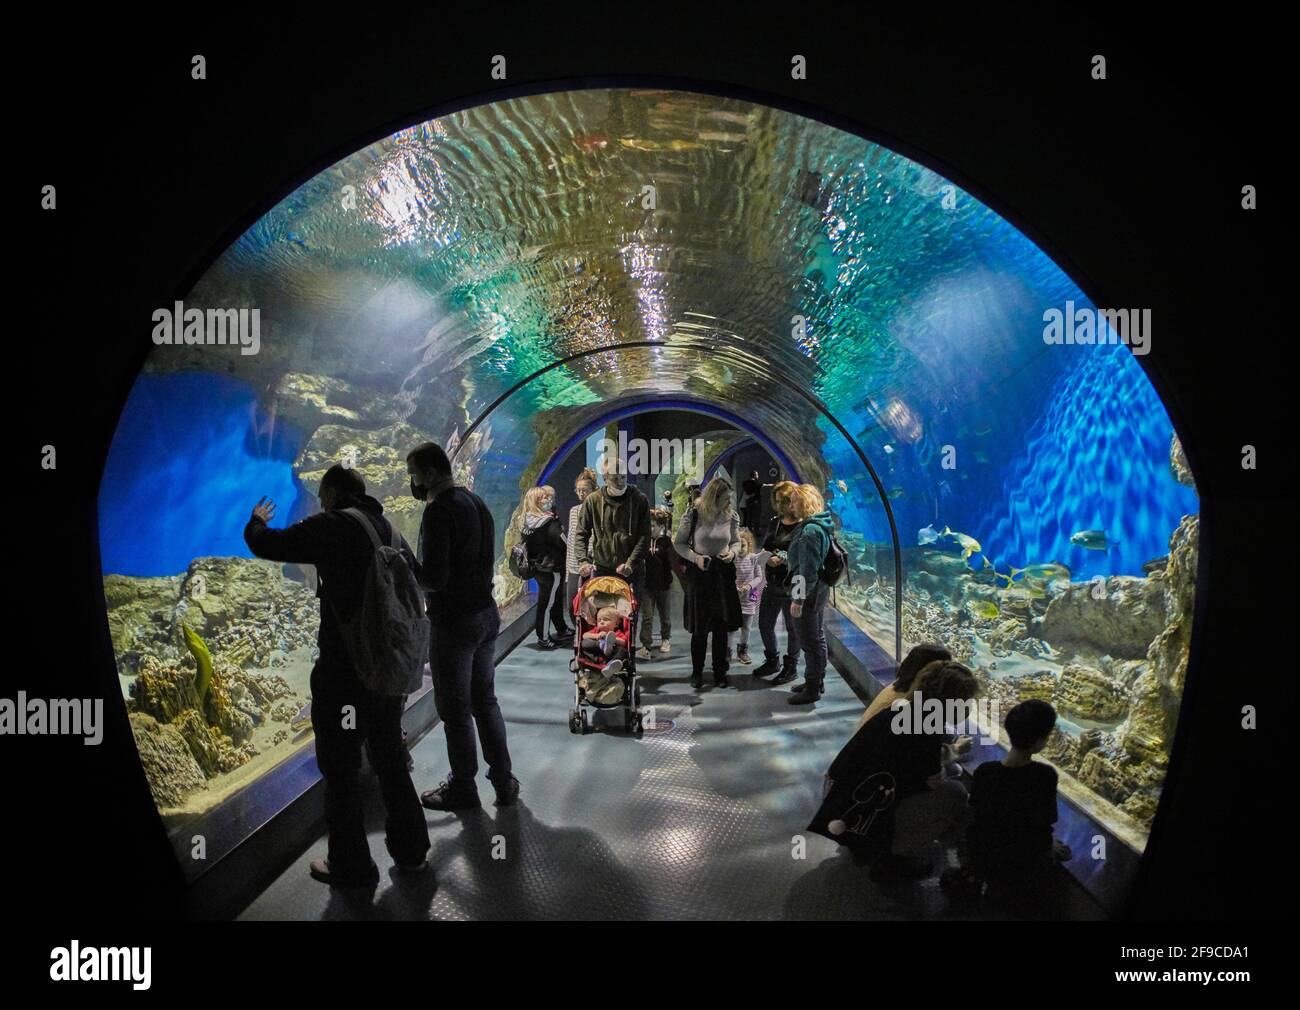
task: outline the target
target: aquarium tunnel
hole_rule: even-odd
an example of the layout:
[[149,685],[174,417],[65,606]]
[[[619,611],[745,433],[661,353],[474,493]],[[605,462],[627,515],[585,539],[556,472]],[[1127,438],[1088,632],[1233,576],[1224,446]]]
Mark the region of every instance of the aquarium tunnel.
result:
[[[458,479],[486,501],[497,523],[496,598],[504,616],[498,688],[523,780],[550,781],[558,798],[589,774],[599,807],[544,806],[539,785],[530,817],[590,833],[633,875],[627,846],[653,815],[678,825],[663,846],[707,850],[713,838],[672,795],[697,796],[701,824],[730,812],[780,851],[813,812],[821,775],[900,656],[918,642],[940,641],[972,669],[1002,713],[1025,697],[1051,700],[1060,720],[1044,757],[1059,770],[1062,823],[1108,837],[1131,874],[1156,816],[1188,664],[1199,498],[1169,416],[1132,347],[1077,283],[1015,225],[935,170],[854,133],[779,108],[712,94],[642,88],[591,88],[503,99],[417,123],[367,145],[303,182],[220,253],[183,301],[196,318],[249,309],[240,342],[209,343],[197,328],[153,348],[122,412],[99,495],[100,547],[109,630],[144,773],[181,859],[195,824],[218,825],[231,851],[294,799],[312,773],[308,685],[319,618],[312,571],[251,558],[241,535],[253,503],[270,494],[286,524],[313,512],[318,478],[337,461],[354,467],[413,544],[422,506],[408,494],[405,452],[429,439],[450,449]],[[813,711],[776,704],[777,688],[693,695],[682,631],[672,658],[645,664],[668,731],[631,741],[612,734],[573,738],[564,724],[572,687],[563,656],[528,654],[534,588],[508,570],[525,490],[550,482],[564,516],[595,437],[701,439],[706,475],[762,468],[762,479],[813,483],[823,494],[851,563],[828,618],[836,683]],[[411,698],[418,778],[446,767],[431,706]],[[223,694],[221,712],[193,703],[194,662],[184,628],[204,642]],[[1075,875],[1093,890],[1122,891],[1123,872],[1078,864]],[[1053,310],[1077,321],[1078,341],[1053,343],[1044,333]],[[632,477],[656,502],[682,475],[657,472]],[[148,530],[137,522],[142,502],[174,501]],[[734,866],[735,873],[791,874],[788,855],[779,869]]]

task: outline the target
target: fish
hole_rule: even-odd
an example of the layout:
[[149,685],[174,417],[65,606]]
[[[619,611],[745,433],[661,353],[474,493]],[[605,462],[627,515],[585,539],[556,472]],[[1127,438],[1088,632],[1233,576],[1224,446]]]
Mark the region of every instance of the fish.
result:
[[989,462],[989,457],[981,450],[976,450],[973,455],[977,462],[983,464]]
[[588,153],[592,153],[603,149],[608,145],[609,141],[608,137],[604,133],[596,132],[575,136],[574,141],[579,148]]
[[1024,569],[1011,568],[1011,579],[1022,572],[1028,578],[1044,582],[1054,581],[1060,579],[1070,580],[1070,570],[1065,566],[1054,562],[1048,563],[1027,565]]
[[889,444],[883,445],[883,451],[887,454],[891,454],[895,451],[893,446]]
[[973,615],[981,618],[991,620],[999,616],[1001,612],[997,605],[991,601],[987,600],[981,600],[979,601],[972,601],[967,605]]
[[838,487],[840,491],[844,493],[848,493],[848,487],[846,482],[842,479],[838,479],[836,482],[836,486]]
[[891,500],[896,500],[905,497],[906,493],[905,489],[900,486],[896,486],[888,490],[887,497]]
[[1071,543],[1084,549],[1108,552],[1110,544],[1104,530],[1084,530],[1075,532],[1070,538]]
[[1045,584],[1038,580],[1027,577],[1021,582],[1031,598],[1038,599],[1046,598],[1047,593]]
[[980,543],[973,538],[967,535],[953,531],[945,525],[945,529],[938,535],[943,536],[951,536],[963,550],[963,560],[968,560],[972,554],[982,551]]
[[992,425],[985,425],[974,430],[975,435],[979,437],[984,437],[991,433],[992,429]]
[[938,540],[939,535],[935,530],[933,524],[930,524],[918,531],[918,545],[925,545],[934,543]]
[[197,668],[195,683],[195,693],[201,706],[210,688],[213,675],[213,667],[210,652],[201,637],[183,622],[181,626],[186,646],[195,659]]

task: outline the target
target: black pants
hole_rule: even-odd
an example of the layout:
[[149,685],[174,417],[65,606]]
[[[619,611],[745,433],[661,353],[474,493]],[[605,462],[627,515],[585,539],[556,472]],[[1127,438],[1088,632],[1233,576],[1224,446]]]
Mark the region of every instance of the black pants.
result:
[[790,613],[791,598],[787,595],[778,595],[772,591],[770,587],[765,587],[760,597],[759,612],[759,630],[764,649],[766,659],[773,660],[779,657],[780,653],[778,648],[775,626],[778,615],[782,615],[787,634],[786,655],[787,661],[797,664],[801,649],[799,626]]
[[325,813],[328,831],[328,860],[331,872],[346,876],[363,876],[369,872],[371,861],[364,821],[360,776],[362,747],[367,743],[371,762],[378,778],[386,810],[386,847],[395,861],[403,864],[420,862],[431,847],[424,813],[407,767],[401,725],[404,698],[377,695],[363,687],[350,667],[318,662],[311,673],[312,715],[317,761],[325,783]]
[[[534,575],[538,588],[538,595],[535,622],[535,633],[539,640],[546,637],[546,620],[549,606],[549,613],[552,627],[557,636],[564,634],[570,629],[566,618],[567,610],[564,581],[558,578],[556,573],[539,572]],[[557,589],[556,584],[558,580],[560,584]]]
[[702,675],[706,656],[709,650],[709,639],[712,635],[712,672],[715,679],[725,674],[729,670],[728,650],[728,629],[722,621],[714,621],[707,630],[691,633],[692,675]]
[[453,785],[458,791],[477,792],[478,752],[476,742],[481,743],[489,779],[499,786],[508,783],[511,777],[511,761],[506,742],[506,727],[494,692],[495,646],[500,624],[499,610],[494,606],[451,620],[444,624],[431,624],[431,662],[436,710],[444,725]]

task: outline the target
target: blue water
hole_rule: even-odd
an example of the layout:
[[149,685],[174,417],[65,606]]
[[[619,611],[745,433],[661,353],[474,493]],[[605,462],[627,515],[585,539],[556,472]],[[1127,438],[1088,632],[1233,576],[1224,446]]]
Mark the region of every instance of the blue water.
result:
[[[890,500],[903,548],[918,545],[918,530],[932,524],[939,532],[946,526],[975,538],[998,570],[1054,561],[1067,565],[1075,582],[1099,575],[1142,575],[1142,563],[1167,554],[1169,538],[1183,516],[1199,510],[1196,492],[1174,480],[1168,463],[1172,425],[1153,387],[1124,347],[1080,347],[1067,368],[1046,378],[1033,366],[1002,388],[1003,417],[989,412],[988,401],[951,409],[912,446],[884,433],[870,432],[861,440],[886,489],[902,489],[903,494]],[[842,439],[828,431],[827,453],[836,477],[848,477],[849,494],[835,490],[832,504],[846,526],[878,542],[888,542],[888,524],[873,485]],[[1070,542],[1071,535],[1082,530],[1104,530],[1110,545],[1108,552],[1088,550]],[[943,472],[937,464],[942,444],[958,445],[958,468]],[[1004,408],[1023,409],[1030,390],[1035,396],[1028,420]],[[937,550],[957,550],[950,537],[931,545]]]
[[194,558],[205,556],[251,556],[241,536],[257,498],[268,495],[279,505],[275,525],[285,525],[301,517],[313,501],[293,475],[291,467],[302,446],[302,433],[281,421],[274,421],[261,409],[251,386],[230,378],[201,372],[169,375],[143,374],[136,380],[111,447],[99,497],[102,572],[138,576],[172,575],[185,571]]

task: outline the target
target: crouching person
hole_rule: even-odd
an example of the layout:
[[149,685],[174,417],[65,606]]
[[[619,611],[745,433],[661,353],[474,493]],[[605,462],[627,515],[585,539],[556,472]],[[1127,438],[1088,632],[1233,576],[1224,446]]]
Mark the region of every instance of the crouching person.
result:
[[928,856],[935,843],[956,842],[964,825],[968,801],[963,785],[945,774],[944,765],[951,757],[949,738],[941,720],[926,717],[937,705],[942,713],[954,702],[968,703],[978,693],[974,674],[962,663],[936,660],[918,674],[911,694],[870,719],[847,743],[828,770],[824,801],[808,828],[849,848],[856,861],[872,862],[874,875],[922,879],[935,869]]
[[[322,511],[280,531],[268,528],[276,510],[273,501],[259,501],[243,533],[252,554],[271,561],[315,565],[321,609],[318,643],[319,657],[311,673],[312,717],[317,760],[325,785],[325,811],[328,833],[328,856],[310,863],[312,877],[335,886],[376,886],[379,870],[371,858],[365,830],[360,780],[362,746],[366,743],[387,811],[386,846],[399,869],[416,872],[426,869],[430,841],[425,818],[410,775],[402,734],[403,696],[377,694],[362,683],[344,638],[361,610],[366,578],[376,553],[375,544],[390,545],[395,537],[378,501],[365,493],[365,482],[356,471],[335,464],[323,475],[318,492]],[[396,538],[412,566],[415,559],[400,535]]]

